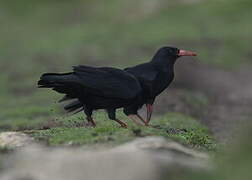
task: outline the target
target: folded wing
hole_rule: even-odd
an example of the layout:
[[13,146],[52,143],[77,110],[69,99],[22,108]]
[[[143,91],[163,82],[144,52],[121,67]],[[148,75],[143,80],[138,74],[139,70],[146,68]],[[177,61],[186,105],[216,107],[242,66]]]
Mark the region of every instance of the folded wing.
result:
[[79,85],[84,88],[92,94],[105,97],[114,98],[128,99],[136,97],[141,91],[141,87],[139,81],[132,75],[122,70],[114,68],[103,67],[99,68],[84,66],[77,66],[73,67],[74,76],[75,74],[79,79]]

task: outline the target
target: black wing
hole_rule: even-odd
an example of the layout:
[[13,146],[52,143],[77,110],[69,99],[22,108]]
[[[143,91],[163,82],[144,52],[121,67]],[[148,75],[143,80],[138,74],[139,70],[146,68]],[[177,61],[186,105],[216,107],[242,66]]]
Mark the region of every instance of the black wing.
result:
[[82,87],[91,94],[104,97],[115,98],[128,99],[136,97],[141,91],[141,87],[139,81],[132,75],[131,74],[119,69],[113,68],[103,67],[99,68],[84,66],[74,66],[73,69],[73,74],[78,77],[79,81],[78,82],[79,86]]
[[124,70],[129,73],[133,75],[139,80],[151,83],[151,82],[155,81],[156,78],[158,74],[158,72],[154,69],[153,65],[152,67],[149,63],[146,63],[142,64],[132,67],[125,68]]
[[143,93],[148,97],[152,97],[152,96],[154,89],[153,85],[155,84],[155,80],[156,80],[158,75],[158,71],[156,70],[154,66],[153,66],[149,63],[145,63],[132,67],[130,67],[123,69],[127,72],[135,76],[139,81],[143,90]]

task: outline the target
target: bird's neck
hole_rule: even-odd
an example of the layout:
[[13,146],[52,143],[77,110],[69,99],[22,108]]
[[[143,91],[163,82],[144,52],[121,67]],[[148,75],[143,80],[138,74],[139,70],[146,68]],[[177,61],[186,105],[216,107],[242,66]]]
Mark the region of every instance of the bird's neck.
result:
[[155,66],[155,67],[158,71],[163,72],[173,72],[174,68],[174,63],[175,65],[176,58],[172,58],[174,57],[167,59],[168,58],[154,59],[150,62]]

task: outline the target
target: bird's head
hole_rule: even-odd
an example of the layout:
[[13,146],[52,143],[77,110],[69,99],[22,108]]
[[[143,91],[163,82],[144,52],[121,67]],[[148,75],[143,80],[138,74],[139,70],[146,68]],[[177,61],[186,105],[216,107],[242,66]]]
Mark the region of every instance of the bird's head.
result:
[[159,49],[154,56],[152,60],[155,61],[168,61],[166,60],[173,62],[175,62],[177,58],[184,56],[197,56],[197,54],[195,52],[189,51],[184,50],[173,47],[163,47]]

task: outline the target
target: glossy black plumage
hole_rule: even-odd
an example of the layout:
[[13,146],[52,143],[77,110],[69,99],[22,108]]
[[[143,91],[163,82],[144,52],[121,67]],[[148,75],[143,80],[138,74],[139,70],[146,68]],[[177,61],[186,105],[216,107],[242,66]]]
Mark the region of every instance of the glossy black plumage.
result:
[[73,72],[60,74],[54,73],[47,73],[42,75],[38,83],[38,88],[51,88],[56,91],[60,93],[66,94],[64,98],[60,102],[72,99],[77,99],[64,107],[68,112],[79,111],[84,110],[85,114],[90,118],[93,110],[100,109],[107,109],[110,119],[116,120],[115,114],[115,110],[118,108],[125,107],[129,105],[132,105],[140,98],[142,89],[138,80],[132,75],[122,70],[114,68],[104,67],[97,68],[93,67],[83,66],[73,66]]
[[174,64],[176,60],[178,57],[177,55],[178,49],[174,48],[175,49],[171,48],[166,47],[168,48],[163,48],[159,49],[157,53],[155,55],[150,62],[142,64],[132,67],[126,68],[125,71],[135,76],[140,82],[140,83],[144,90],[144,94],[145,100],[146,102],[155,99],[156,96],[160,94],[163,90],[167,88],[172,81],[174,77]]
[[135,67],[130,67],[125,69],[126,72],[130,73],[136,77],[139,81],[143,89],[142,93],[143,99],[142,103],[147,105],[147,123],[150,121],[152,110],[152,105],[154,102],[156,97],[170,85],[174,78],[174,65],[177,59],[181,56],[195,56],[196,54],[192,52],[176,49],[178,48],[170,47],[163,47],[158,50],[150,62],[134,66]]
[[[171,47],[164,47],[159,49],[150,62],[127,68],[123,70],[114,68],[104,67],[98,68],[86,66],[77,66],[73,67],[73,72],[61,74],[53,73],[47,73],[42,75],[38,83],[39,88],[51,88],[60,93],[66,94],[60,102],[72,99],[77,99],[64,107],[68,112],[79,111],[83,110],[87,116],[87,119],[94,127],[95,123],[91,117],[93,110],[100,109],[106,109],[108,113],[109,118],[118,122],[121,126],[126,127],[126,124],[116,118],[115,110],[118,108],[124,107],[124,113],[136,123],[140,119],[146,126],[149,123],[152,111],[152,105],[159,94],[168,87],[173,80],[174,76],[174,64],[177,58],[181,56],[195,56],[195,53],[188,51],[181,50]],[[144,120],[137,112],[145,103],[147,106],[147,120]]]

